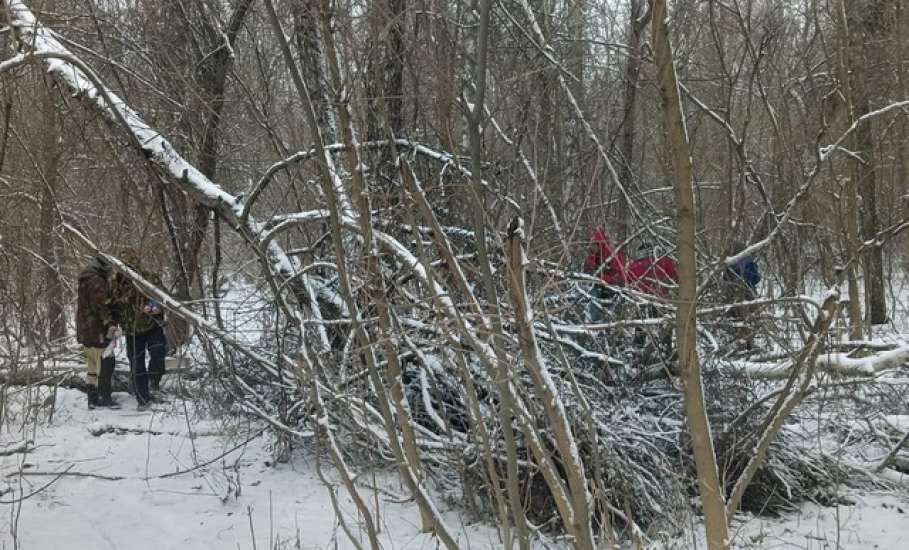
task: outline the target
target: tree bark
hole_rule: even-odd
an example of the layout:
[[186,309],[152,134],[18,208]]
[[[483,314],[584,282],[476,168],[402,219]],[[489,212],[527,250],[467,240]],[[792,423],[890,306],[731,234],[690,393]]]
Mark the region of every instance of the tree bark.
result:
[[[900,189],[904,219],[909,219],[909,113],[903,113],[900,125],[900,144],[898,148],[899,163],[898,168],[899,180],[902,184]],[[896,48],[897,76],[902,97],[909,97],[909,64],[902,58],[907,50],[909,43],[906,38],[907,32],[897,32]],[[909,10],[906,2],[897,2],[896,25],[898,29],[906,29],[909,24]],[[909,254],[904,254],[903,259],[904,271],[909,272]],[[903,242],[909,244],[907,237],[903,237]],[[909,246],[903,245],[902,250],[908,250]]]
[[[218,168],[220,131],[228,74],[233,61],[233,53],[237,38],[253,0],[237,0],[223,34],[204,16],[198,18],[202,33],[207,39],[207,47],[212,53],[197,61],[200,74],[198,83],[201,103],[200,112],[208,115],[203,118],[203,133],[198,148],[198,166],[201,173],[210,179],[215,179]],[[186,230],[178,244],[181,248],[177,260],[178,265],[175,287],[177,296],[185,301],[190,298],[194,281],[202,283],[199,258],[207,233],[212,210],[203,204],[184,205],[186,216]],[[189,325],[177,319],[171,332],[178,345],[184,343],[188,337]]]
[[489,305],[487,313],[492,329],[493,346],[497,357],[497,374],[500,397],[498,410],[507,452],[506,484],[517,537],[522,550],[529,550],[529,532],[519,491],[516,448],[513,428],[514,404],[509,390],[506,386],[510,384],[505,357],[501,316],[487,243],[486,218],[486,192],[481,184],[483,157],[483,130],[485,115],[485,102],[488,46],[491,0],[479,0],[479,24],[476,37],[474,77],[476,92],[472,108],[468,113],[468,130],[472,160],[471,175],[473,206],[473,220],[483,292]]
[[[850,261],[848,265],[847,281],[849,300],[849,329],[850,339],[857,341],[862,339],[863,328],[862,319],[862,304],[859,290],[857,262]],[[858,210],[855,178],[850,178],[845,187],[846,199],[846,249],[848,260],[855,256],[860,239],[858,225]]]
[[[647,20],[641,20],[645,6],[645,0],[629,0],[630,13],[629,22],[628,49],[624,75],[623,90],[623,122],[621,142],[622,163],[619,167],[619,177],[626,189],[633,189],[634,179],[633,166],[635,153],[637,92],[642,59],[641,44],[643,33],[646,27]],[[619,201],[617,218],[619,219],[615,232],[620,243],[626,238],[628,228],[631,222],[629,209],[623,196]]]
[[702,377],[696,345],[697,331],[696,304],[697,300],[696,225],[694,205],[693,174],[690,150],[670,43],[665,0],[653,0],[653,50],[658,73],[660,94],[662,101],[664,128],[672,161],[674,194],[676,205],[676,224],[679,255],[679,291],[677,307],[676,328],[679,361],[684,391],[686,416],[691,437],[705,519],[708,546],[710,550],[726,550],[729,546],[727,520],[723,489],[720,483],[709,421],[707,416]]
[[[54,84],[53,79],[43,74],[39,83],[42,106],[43,126],[41,130],[43,145],[40,156],[42,182],[41,187],[39,252],[44,260],[41,270],[43,274],[44,292],[44,300],[48,322],[46,336],[51,340],[60,340],[66,336],[66,318],[64,304],[64,287],[61,273],[63,253],[60,235],[56,232],[59,220],[57,197],[58,183],[58,167],[61,153],[60,140],[62,139],[56,106],[51,88]],[[53,3],[49,3],[47,9],[53,12]]]
[[334,117],[334,111],[331,107],[328,88],[324,54],[321,46],[320,16],[320,0],[300,0],[291,3],[294,19],[296,45],[301,73],[308,85],[311,100],[315,107],[316,118],[326,143],[334,143],[338,138],[337,122]]
[[396,138],[405,135],[404,91],[404,63],[406,46],[404,38],[406,11],[407,5],[406,0],[387,0],[386,16],[387,20],[388,36],[386,42],[384,58],[384,90],[388,125]]
[[506,249],[509,293],[515,317],[524,365],[534,383],[538,401],[542,404],[552,430],[558,451],[558,458],[563,465],[570,489],[571,504],[574,520],[572,531],[575,537],[574,548],[581,550],[593,550],[595,545],[591,520],[591,498],[588,488],[584,465],[580,458],[578,449],[564,405],[540,351],[533,325],[533,316],[526,289],[525,268],[527,260],[524,250],[524,231],[522,218],[514,218],[509,226],[506,242]]
[[[846,63],[848,71],[847,87],[852,122],[871,112],[870,79],[876,75],[868,68],[872,61],[872,44],[888,28],[880,18],[889,0],[874,0],[867,2],[852,0],[841,0],[841,13],[846,52]],[[873,126],[870,122],[858,126],[851,138],[852,150],[856,156],[853,163],[857,192],[861,200],[859,207],[862,239],[873,239],[880,229],[877,204],[877,177],[875,166]],[[864,278],[866,314],[870,325],[881,324],[887,322],[887,310],[883,269],[883,247],[866,247],[862,257]]]

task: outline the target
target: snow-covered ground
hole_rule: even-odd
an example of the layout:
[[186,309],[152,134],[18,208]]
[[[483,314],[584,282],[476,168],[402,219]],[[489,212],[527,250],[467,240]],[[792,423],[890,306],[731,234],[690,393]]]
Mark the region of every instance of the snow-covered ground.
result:
[[833,507],[822,507],[815,504],[803,504],[798,512],[779,519],[753,518],[737,523],[732,531],[735,548],[749,549],[858,550],[904,550],[909,547],[909,495],[890,492],[848,494],[849,503]]
[[[313,450],[299,444],[291,462],[273,465],[271,433],[238,418],[214,421],[189,402],[176,399],[151,411],[138,412],[128,394],[118,394],[124,409],[87,411],[85,395],[75,390],[9,387],[0,406],[0,550],[121,549],[303,549],[354,548],[337,523],[326,486],[318,478]],[[903,550],[909,548],[909,480],[890,470],[894,491],[862,492],[844,486],[840,492],[844,503],[835,508],[803,503],[798,511],[780,518],[738,517],[733,525],[734,548],[786,548],[812,550]],[[437,540],[419,532],[419,514],[392,472],[362,475],[359,488],[378,518],[384,549],[438,548]],[[265,335],[259,328],[262,304],[255,290],[238,284],[225,290],[223,317],[229,329],[254,345]],[[501,548],[496,529],[450,507],[445,516],[462,549]],[[893,325],[879,328],[872,338],[902,346],[909,340],[909,288],[903,285],[892,311]],[[335,487],[345,518],[368,548],[360,518],[343,488]],[[706,548],[697,521],[692,522],[693,532],[669,544],[668,548],[690,550]],[[880,421],[900,430],[909,430],[909,417],[902,409]],[[824,451],[838,457],[844,442],[827,433]],[[867,455],[870,468],[888,449],[867,447],[860,455]],[[335,478],[326,463],[328,478]],[[546,548],[562,548],[550,542]]]
[[[300,449],[291,463],[273,465],[269,435],[253,424],[227,425],[200,417],[191,404],[176,400],[147,412],[137,412],[128,395],[119,395],[125,406],[122,410],[86,410],[84,394],[74,390],[58,389],[51,412],[50,390],[17,390],[10,388],[8,416],[0,438],[0,536],[0,549],[45,550],[68,549],[308,549],[353,548],[336,522],[327,491],[318,478],[312,454]],[[798,512],[778,519],[744,518],[735,522],[735,548],[864,549],[901,550],[909,547],[909,492],[843,492],[850,504],[827,508],[805,503]],[[437,548],[437,541],[419,531],[419,514],[410,500],[395,497],[406,492],[386,475],[379,474],[381,492],[372,491],[373,477],[364,478],[361,489],[373,506],[377,497],[384,546],[396,549]],[[494,529],[487,525],[467,522],[466,516],[449,509],[446,519],[458,534],[462,549],[502,548]],[[354,508],[342,489],[337,492],[349,524],[363,534]],[[675,541],[673,548],[706,548],[692,538]],[[10,452],[29,440],[28,452]]]
[[[11,413],[0,436],[0,467],[0,549],[42,550],[75,549],[97,550],[238,549],[307,549],[354,548],[336,523],[327,490],[317,476],[311,453],[299,451],[292,463],[273,465],[268,433],[253,438],[262,428],[253,425],[227,426],[197,417],[190,403],[175,401],[141,413],[126,394],[118,395],[125,406],[122,410],[87,410],[82,392],[62,389],[57,391],[52,418],[48,419],[50,393],[45,389],[28,397],[33,406],[17,407],[27,396],[10,388]],[[373,505],[379,500],[378,522],[386,549],[436,548],[436,540],[419,532],[419,513],[409,500],[394,498],[405,491],[380,473],[382,492],[371,491],[372,475],[360,488]],[[499,548],[495,530],[481,524],[467,525],[457,512],[447,513],[448,525],[457,528],[462,548]],[[356,511],[342,488],[337,494],[351,527],[360,531]],[[9,452],[31,440],[27,453]],[[34,492],[52,481],[49,485],[20,503],[9,503]],[[39,417],[23,423],[22,410]],[[210,465],[192,469],[215,459]]]

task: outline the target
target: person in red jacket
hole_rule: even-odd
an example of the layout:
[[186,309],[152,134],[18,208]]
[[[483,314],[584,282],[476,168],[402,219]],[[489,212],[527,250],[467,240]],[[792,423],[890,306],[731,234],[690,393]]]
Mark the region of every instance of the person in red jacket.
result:
[[592,292],[593,296],[598,299],[588,304],[588,312],[591,320],[596,323],[604,319],[603,301],[611,302],[616,298],[616,291],[611,287],[624,286],[627,280],[627,256],[620,250],[616,250],[612,244],[608,234],[604,228],[600,227],[596,229],[591,238],[589,252],[584,265],[584,271],[598,277],[606,285],[596,285]]
[[[676,262],[668,256],[664,255],[658,257],[653,247],[645,243],[639,247],[634,259],[628,267],[629,286],[635,288],[641,292],[663,299],[669,298],[669,288],[678,281],[678,272]],[[672,330],[671,325],[660,328],[658,342],[664,353],[670,353],[672,344]],[[646,342],[646,331],[639,328],[636,332],[634,341],[637,346],[643,349]],[[642,309],[645,317],[654,317],[659,314],[654,304],[648,304]]]
[[678,282],[678,272],[676,262],[666,255],[657,257],[653,248],[647,244],[641,244],[634,259],[628,267],[628,282],[638,290],[644,293],[661,298],[669,298],[669,287]]
[[612,244],[605,229],[600,226],[594,233],[591,239],[591,247],[584,266],[584,271],[599,276],[602,281],[608,285],[615,286],[625,286],[627,279],[627,256],[620,250],[616,250]]

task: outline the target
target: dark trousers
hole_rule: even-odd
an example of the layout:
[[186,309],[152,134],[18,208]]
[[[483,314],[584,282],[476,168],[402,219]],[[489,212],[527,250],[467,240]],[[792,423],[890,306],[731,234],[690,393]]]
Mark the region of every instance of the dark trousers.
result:
[[[138,403],[143,403],[149,399],[149,387],[157,387],[164,373],[166,352],[167,348],[165,333],[162,327],[156,327],[150,330],[126,335],[127,351],[131,372],[131,380]],[[150,358],[146,366],[146,352]]]
[[98,382],[98,389],[100,396],[110,398],[112,391],[112,378],[115,370],[116,358],[113,356],[109,357],[105,357],[101,359],[100,374]]

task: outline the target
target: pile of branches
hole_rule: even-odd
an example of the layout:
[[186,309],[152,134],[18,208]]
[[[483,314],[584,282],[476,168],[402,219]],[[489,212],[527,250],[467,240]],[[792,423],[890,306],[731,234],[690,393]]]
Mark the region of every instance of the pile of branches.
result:
[[[668,304],[653,304],[664,316],[635,318],[647,310],[646,298],[625,290],[601,303],[603,314],[592,323],[590,302],[597,299],[597,283],[582,273],[558,272],[537,261],[534,333],[540,335],[538,360],[545,367],[577,449],[577,462],[569,465],[560,456],[552,420],[538,394],[537,382],[522,348],[517,310],[499,302],[502,322],[501,352],[507,359],[506,375],[512,388],[512,420],[502,423],[503,393],[495,372],[486,370],[476,348],[451,335],[450,320],[431,308],[414,308],[414,297],[420,296],[420,284],[394,256],[382,256],[386,273],[401,273],[390,309],[396,319],[390,348],[376,347],[376,367],[382,374],[382,392],[400,383],[406,415],[396,418],[393,435],[402,443],[402,421],[412,430],[420,475],[481,518],[497,515],[507,492],[509,440],[503,427],[510,425],[517,469],[513,478],[528,523],[557,534],[565,531],[559,511],[558,488],[569,487],[567,469],[582,464],[590,498],[593,529],[617,529],[649,536],[677,532],[688,521],[696,478],[686,429],[682,394],[673,375],[677,361],[672,343],[665,344],[673,313]],[[259,362],[242,357],[213,377],[230,392],[232,405],[265,417],[280,431],[291,427],[299,433],[319,429],[318,417],[339,443],[347,465],[401,464],[381,413],[381,391],[376,391],[347,323],[326,324],[331,347],[322,354],[318,383],[323,389],[321,406],[312,403],[312,393],[297,383],[295,367],[303,358],[275,352],[275,336],[266,336],[257,351],[281,367],[273,372],[261,369]],[[770,405],[751,406],[766,383],[738,375],[725,350],[734,344],[735,331],[704,330],[698,347],[705,359],[707,399],[721,473],[729,491],[751,455]],[[805,498],[823,502],[830,489],[847,480],[846,471],[828,458],[807,451],[798,438],[784,431],[774,442],[742,500],[742,510],[766,514],[779,513]],[[468,231],[442,228],[446,241],[459,258],[476,258],[475,243]],[[508,294],[508,257],[500,247],[493,258],[497,293]],[[307,331],[285,324],[280,340],[285,350],[307,346]],[[375,323],[364,272],[358,280],[364,323]],[[399,377],[388,380],[388,365],[397,362]],[[477,266],[461,260],[458,268],[478,272]],[[400,241],[414,238],[412,233],[402,230]],[[282,369],[293,376],[274,377]],[[722,326],[722,319],[713,319],[712,327]]]

